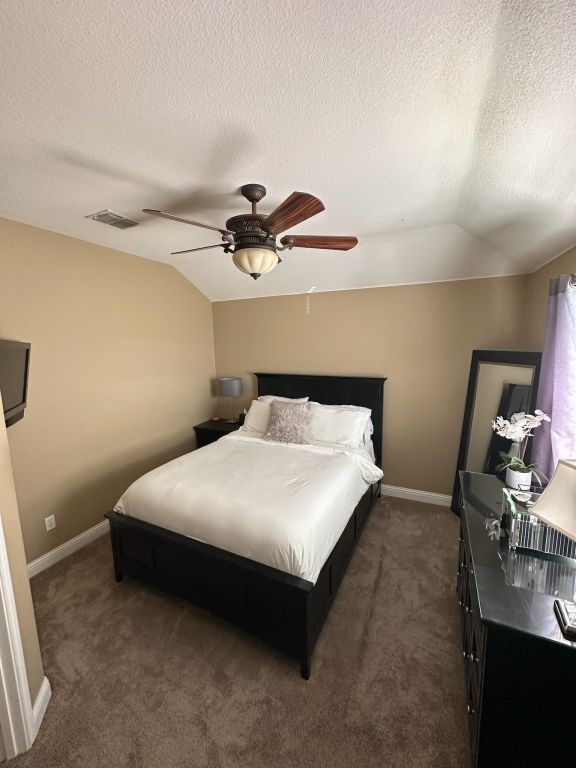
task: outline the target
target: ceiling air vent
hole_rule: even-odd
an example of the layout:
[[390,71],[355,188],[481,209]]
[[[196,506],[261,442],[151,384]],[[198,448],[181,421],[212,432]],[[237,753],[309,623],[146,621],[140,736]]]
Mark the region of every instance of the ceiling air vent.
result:
[[126,229],[132,227],[137,226],[138,222],[129,219],[108,209],[84,217],[121,229]]

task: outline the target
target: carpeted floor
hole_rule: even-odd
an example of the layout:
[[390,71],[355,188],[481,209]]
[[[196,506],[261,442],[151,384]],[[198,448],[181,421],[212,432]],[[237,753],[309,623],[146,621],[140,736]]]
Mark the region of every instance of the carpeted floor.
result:
[[194,607],[128,579],[117,585],[113,578],[108,538],[96,542],[32,580],[32,586],[46,671],[54,690],[37,742],[30,751],[11,762],[12,768],[466,768],[469,764],[467,720],[459,640],[457,603],[454,587],[457,552],[457,519],[446,509],[385,498],[375,506],[317,646],[308,683],[299,678],[299,665],[248,635]]

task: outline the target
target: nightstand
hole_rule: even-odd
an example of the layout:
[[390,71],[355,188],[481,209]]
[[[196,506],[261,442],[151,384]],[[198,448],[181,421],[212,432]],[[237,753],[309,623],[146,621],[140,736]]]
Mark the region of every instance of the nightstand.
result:
[[239,429],[241,423],[229,423],[224,420],[216,421],[209,420],[194,427],[196,435],[197,447],[200,448],[214,442],[223,436]]

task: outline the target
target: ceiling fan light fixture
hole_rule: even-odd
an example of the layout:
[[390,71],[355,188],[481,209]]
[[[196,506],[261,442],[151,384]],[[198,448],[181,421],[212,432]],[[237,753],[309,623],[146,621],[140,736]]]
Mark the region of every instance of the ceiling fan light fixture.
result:
[[246,247],[235,250],[233,257],[233,261],[238,269],[256,279],[262,275],[272,271],[280,261],[278,256],[274,250],[270,248],[258,247]]
[[219,232],[223,238],[221,243],[171,252],[173,256],[216,248],[223,248],[225,254],[233,253],[233,262],[238,269],[256,280],[262,275],[272,271],[282,260],[278,255],[279,251],[290,250],[294,247],[348,251],[358,243],[356,236],[330,236],[286,235],[280,239],[280,245],[276,241],[277,236],[288,229],[299,224],[324,210],[324,204],[312,194],[294,191],[268,215],[257,213],[257,205],[266,196],[266,188],[258,183],[244,184],[240,189],[242,196],[251,203],[252,209],[250,214],[242,214],[233,216],[226,221],[226,229],[196,221],[157,209],[143,209],[144,213]]

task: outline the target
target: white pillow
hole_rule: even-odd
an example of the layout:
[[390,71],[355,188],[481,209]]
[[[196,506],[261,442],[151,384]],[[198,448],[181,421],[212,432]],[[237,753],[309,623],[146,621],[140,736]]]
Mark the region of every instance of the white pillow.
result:
[[244,424],[240,431],[249,433],[259,436],[267,432],[270,415],[270,410],[271,406],[268,402],[264,402],[257,400],[253,400],[249,410],[245,418]]
[[372,422],[371,418],[368,418],[363,435],[362,442],[363,446],[367,446],[368,444],[372,444],[372,436],[374,431]]
[[286,402],[299,403],[305,403],[309,401],[309,397],[297,398],[289,398],[280,396],[270,395],[258,396],[258,400],[262,402],[270,403],[274,401]]
[[370,409],[360,409],[341,407],[333,407],[314,404],[310,404],[312,415],[309,431],[310,442],[317,442],[336,443],[342,445],[356,447],[363,445],[363,438],[370,416]]
[[366,441],[365,441],[362,447],[364,448],[370,457],[373,463],[376,463],[376,459],[373,442],[370,438]]
[[368,416],[360,445],[367,447],[371,442],[371,438],[374,431],[371,415],[371,410],[365,407],[347,404],[341,405],[324,405],[313,401],[309,404],[320,406],[320,407],[338,411],[356,411],[362,413],[366,413]]

